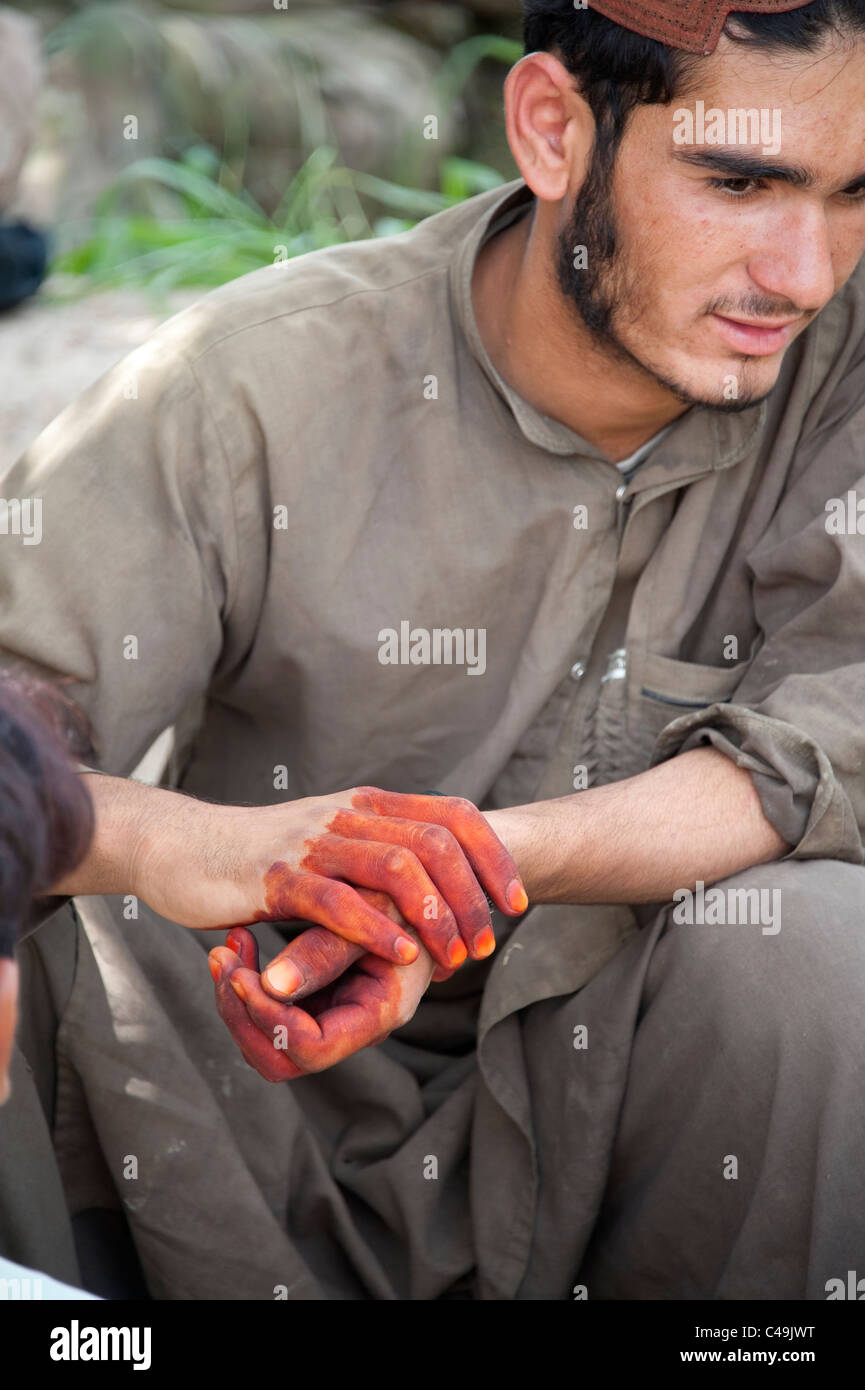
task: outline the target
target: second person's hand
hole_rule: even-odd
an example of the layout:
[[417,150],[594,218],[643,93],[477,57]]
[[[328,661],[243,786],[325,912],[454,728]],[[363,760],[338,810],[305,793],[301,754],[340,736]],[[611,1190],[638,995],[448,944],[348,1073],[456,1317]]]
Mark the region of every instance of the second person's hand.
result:
[[205,803],[171,793],[148,823],[134,857],[134,891],[158,913],[189,927],[204,929],[248,924],[257,920],[308,920],[388,961],[407,965],[418,958],[418,943],[357,891],[363,888],[387,894],[440,968],[452,971],[469,958],[484,959],[496,947],[487,897],[507,915],[520,915],[528,901],[512,857],[474,805],[460,798],[395,793],[359,786],[339,793],[264,807],[229,807]]

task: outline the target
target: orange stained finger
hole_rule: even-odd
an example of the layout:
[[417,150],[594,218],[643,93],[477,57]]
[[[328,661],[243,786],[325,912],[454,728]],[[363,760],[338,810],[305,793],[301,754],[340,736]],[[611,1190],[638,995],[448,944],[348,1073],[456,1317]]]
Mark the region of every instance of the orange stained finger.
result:
[[258,944],[252,932],[247,928],[239,926],[229,930],[226,939],[226,947],[238,956],[243,966],[257,971],[259,967],[259,959]]
[[287,920],[302,918],[328,928],[335,933],[396,964],[410,963],[417,958],[418,947],[393,921],[369,903],[347,883],[306,872],[297,872],[281,861],[275,861],[264,877],[266,913],[261,915],[269,920]]
[[261,977],[264,988],[275,997],[289,998],[295,1003],[330,984],[366,952],[364,947],[348,941],[324,927],[312,927],[299,935],[280,952],[266,968]]
[[258,977],[254,972],[240,969],[232,976],[232,987],[242,1001],[248,1020],[269,1048],[280,1054],[303,1072],[308,1071],[308,1059],[316,1047],[321,1048],[322,1036],[319,1022],[298,1005],[281,1003],[265,992]]
[[357,788],[351,800],[352,809],[381,815],[426,822],[445,826],[458,840],[483,887],[500,909],[511,915],[518,915],[527,909],[528,899],[514,860],[484,817],[472,803],[464,798],[388,792],[372,787]]
[[364,839],[350,839],[337,835],[322,835],[306,842],[308,847],[301,866],[309,871],[331,877],[344,878],[362,887],[385,890],[404,918],[416,931],[436,962],[444,967],[457,967],[465,961],[467,953],[459,932],[455,916],[442,898],[417,856],[405,846]]
[[[494,946],[489,903],[458,840],[446,826],[391,817],[376,816],[341,808],[329,823],[333,834],[346,838],[385,842],[405,847],[417,857],[441,898],[453,913],[461,939],[475,959],[485,958]],[[429,920],[438,904],[425,902],[424,909],[425,920]]]
[[396,1024],[400,990],[394,971],[377,959],[369,962],[374,972],[380,966],[380,971],[372,975],[360,974],[342,986],[342,996],[314,1018],[297,1005],[281,1005],[264,992],[252,972],[238,971],[235,978],[243,991],[246,1009],[263,1036],[272,1037],[292,1061],[306,1073],[323,1070],[364,1047],[382,1041]]
[[215,966],[218,973],[215,979],[215,994],[217,1011],[228,1029],[247,1063],[266,1080],[272,1082],[291,1080],[303,1073],[285,1052],[273,1047],[273,1039],[264,1036],[250,1016],[246,1006],[231,983],[238,970],[237,957],[225,948],[216,948],[210,954],[211,970]]

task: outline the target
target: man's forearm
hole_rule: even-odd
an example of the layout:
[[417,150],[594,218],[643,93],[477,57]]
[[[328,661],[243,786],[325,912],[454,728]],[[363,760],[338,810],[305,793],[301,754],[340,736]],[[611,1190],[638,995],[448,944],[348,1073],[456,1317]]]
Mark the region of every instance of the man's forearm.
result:
[[714,748],[700,748],[674,758],[632,778],[583,791],[564,798],[486,813],[490,824],[513,855],[531,901],[567,903],[598,902],[661,902],[700,879],[709,884],[749,866],[783,857],[790,847],[766,819],[750,775]]
[[94,811],[94,834],[88,854],[76,869],[52,886],[52,895],[120,894],[137,892],[136,868],[145,840],[146,828],[158,822],[176,821],[178,834],[182,835],[182,815],[196,804],[181,794],[132,780],[90,772],[81,772],[92,800]]
[[[132,894],[161,916],[191,929],[216,929],[265,920],[308,920],[391,962],[404,965],[418,958],[418,943],[404,933],[402,923],[412,926],[438,969],[453,970],[468,958],[483,959],[495,947],[488,902],[509,915],[520,915],[528,902],[513,859],[474,805],[459,798],[399,794],[372,787],[353,787],[331,794],[256,806],[220,805],[174,791],[85,771],[94,806],[95,832],[89,852],[77,869],[52,885],[50,895]],[[368,889],[398,909],[399,922],[362,892]]]

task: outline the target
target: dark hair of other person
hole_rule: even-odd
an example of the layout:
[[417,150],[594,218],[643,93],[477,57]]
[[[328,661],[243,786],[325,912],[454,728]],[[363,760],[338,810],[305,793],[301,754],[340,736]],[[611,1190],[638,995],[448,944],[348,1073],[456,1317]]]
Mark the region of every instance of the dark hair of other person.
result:
[[83,782],[70,763],[70,756],[84,758],[93,755],[84,715],[54,686],[28,678],[0,674],[0,957],[12,957],[19,932],[29,918],[34,899],[50,892],[51,885],[80,863],[89,848],[93,831],[92,805]]

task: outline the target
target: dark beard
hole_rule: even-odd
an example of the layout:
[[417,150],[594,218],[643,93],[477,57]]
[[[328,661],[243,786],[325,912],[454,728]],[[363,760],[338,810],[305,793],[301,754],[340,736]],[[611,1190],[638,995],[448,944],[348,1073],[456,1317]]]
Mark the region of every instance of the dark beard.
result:
[[[556,277],[560,290],[597,346],[609,357],[636,367],[685,405],[706,408],[720,414],[737,414],[758,403],[770,393],[745,393],[735,399],[718,402],[695,397],[680,383],[665,377],[632,353],[620,338],[615,323],[617,311],[636,300],[636,286],[629,281],[622,259],[612,194],[613,157],[601,157],[596,143],[584,184],[575,203],[570,223],[559,236],[556,260]],[[578,269],[574,263],[577,247],[586,247],[586,269]],[[747,363],[750,359],[744,354],[735,360]]]

